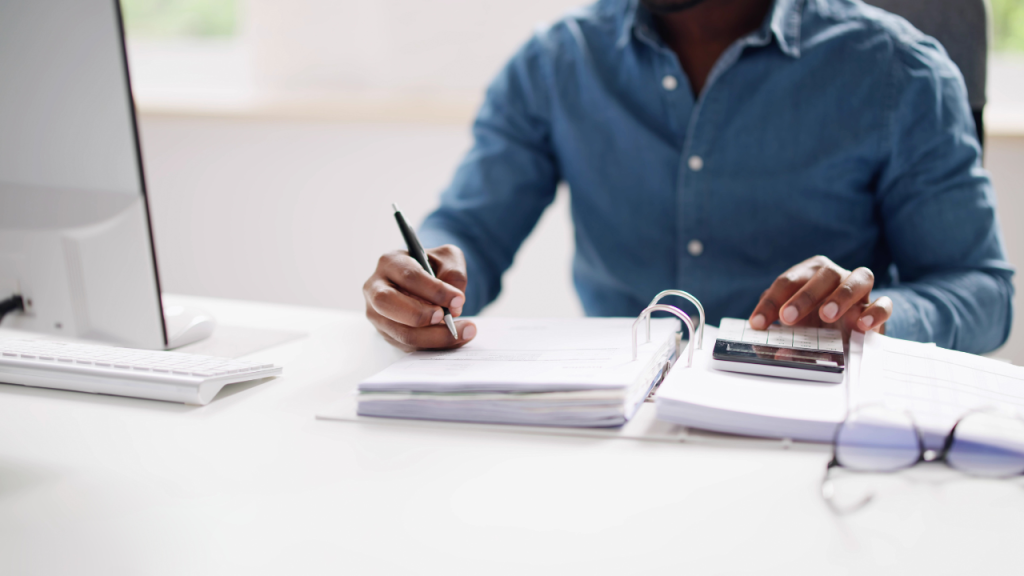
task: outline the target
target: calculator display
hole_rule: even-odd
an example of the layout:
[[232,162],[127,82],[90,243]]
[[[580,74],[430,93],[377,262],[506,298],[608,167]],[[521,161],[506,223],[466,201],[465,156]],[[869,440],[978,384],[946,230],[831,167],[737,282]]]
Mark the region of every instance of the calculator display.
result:
[[844,353],[836,352],[795,348],[762,344],[755,344],[717,339],[712,356],[717,360],[781,366],[837,373],[843,372],[845,366]]

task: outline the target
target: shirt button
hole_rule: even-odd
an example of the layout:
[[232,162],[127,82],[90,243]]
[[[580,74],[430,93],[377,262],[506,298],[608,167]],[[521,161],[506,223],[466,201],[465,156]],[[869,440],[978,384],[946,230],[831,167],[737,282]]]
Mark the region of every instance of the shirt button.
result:
[[700,240],[694,239],[687,244],[687,249],[690,255],[695,257],[700,256],[703,252],[704,248],[703,244]]
[[703,161],[701,157],[696,155],[692,155],[688,160],[688,165],[691,170],[695,172],[702,170],[703,166]]
[[674,76],[670,75],[666,75],[662,80],[662,85],[665,90],[669,91],[673,91],[677,88],[678,84],[677,80]]

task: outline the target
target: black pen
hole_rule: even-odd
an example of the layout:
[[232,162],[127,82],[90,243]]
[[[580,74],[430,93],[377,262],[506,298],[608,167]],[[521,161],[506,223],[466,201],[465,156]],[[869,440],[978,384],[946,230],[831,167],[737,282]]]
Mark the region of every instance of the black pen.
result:
[[[410,255],[421,264],[421,265],[432,277],[437,278],[431,267],[426,253],[418,239],[413,229],[408,225],[398,207],[396,203],[392,203],[395,218],[406,243]],[[458,335],[454,323],[453,318],[448,308],[442,306],[443,316],[444,322],[449,329],[453,337],[458,339]]]

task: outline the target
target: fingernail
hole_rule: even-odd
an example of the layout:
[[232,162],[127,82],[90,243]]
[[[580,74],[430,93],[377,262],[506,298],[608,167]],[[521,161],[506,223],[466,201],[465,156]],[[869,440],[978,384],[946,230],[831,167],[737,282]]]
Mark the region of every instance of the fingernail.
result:
[[866,316],[860,319],[860,324],[863,326],[864,330],[870,329],[874,322],[874,318],[871,316]]
[[455,296],[450,302],[448,308],[461,308],[464,304],[464,298],[460,296]]
[[758,314],[752,318],[751,322],[751,326],[755,329],[759,330],[764,328],[765,324],[765,318],[762,314]]
[[463,340],[470,340],[474,338],[476,334],[476,327],[471,324],[466,326],[463,330],[462,337]]
[[791,323],[796,321],[799,315],[799,311],[793,306],[789,306],[784,308],[781,315],[784,321],[788,323]]
[[442,310],[438,309],[434,313],[431,320],[431,324],[439,324],[443,318],[443,314]]
[[830,302],[823,307],[822,311],[823,315],[826,319],[830,320],[834,319],[838,311],[838,304],[834,302]]

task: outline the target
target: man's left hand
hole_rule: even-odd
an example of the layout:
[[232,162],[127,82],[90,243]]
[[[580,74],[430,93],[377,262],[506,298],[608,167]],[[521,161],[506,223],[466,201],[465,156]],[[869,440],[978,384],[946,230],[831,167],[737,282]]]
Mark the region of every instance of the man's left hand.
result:
[[764,292],[749,321],[752,328],[762,330],[777,320],[788,326],[827,326],[841,329],[846,337],[852,329],[863,332],[874,330],[884,334],[884,324],[892,314],[892,301],[884,295],[873,302],[869,301],[874,279],[872,271],[864,267],[849,271],[839,266],[824,256],[815,256],[791,268],[776,279],[769,289]]

